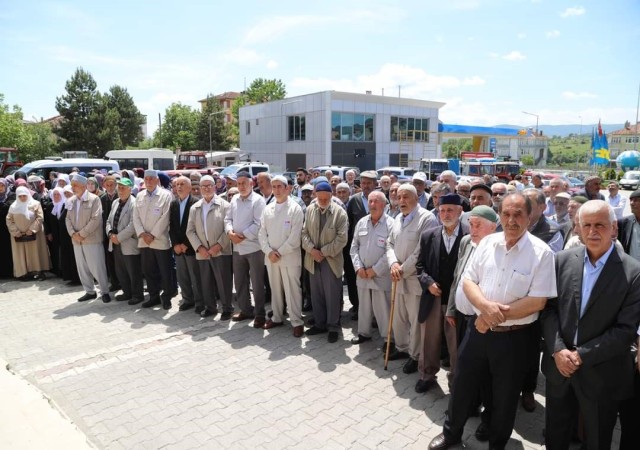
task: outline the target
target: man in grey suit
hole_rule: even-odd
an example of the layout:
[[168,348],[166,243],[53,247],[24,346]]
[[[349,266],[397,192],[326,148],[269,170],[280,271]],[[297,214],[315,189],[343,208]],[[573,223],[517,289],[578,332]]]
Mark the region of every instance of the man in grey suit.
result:
[[113,254],[116,277],[124,293],[115,296],[117,301],[128,301],[129,306],[140,303],[144,300],[143,281],[140,252],[138,245],[138,241],[133,221],[133,212],[135,199],[131,194],[133,183],[129,178],[124,177],[117,181],[117,191],[118,197],[114,200],[105,226],[105,230],[109,240],[108,251]]
[[629,355],[629,349],[635,338],[640,318],[640,263],[622,252],[618,252],[611,239],[617,231],[615,212],[609,204],[601,200],[593,200],[584,204],[578,214],[584,246],[558,253],[556,265],[557,279],[557,297],[550,300],[541,316],[543,333],[546,346],[541,367],[546,378],[546,446],[550,449],[568,449],[577,411],[581,412],[585,422],[586,448],[591,450],[610,448],[619,402],[633,395],[633,362]]

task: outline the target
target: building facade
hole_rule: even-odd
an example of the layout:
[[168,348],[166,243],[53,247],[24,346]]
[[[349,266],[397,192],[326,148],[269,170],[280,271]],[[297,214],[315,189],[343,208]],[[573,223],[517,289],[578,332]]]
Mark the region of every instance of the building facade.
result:
[[[234,119],[232,112],[233,105],[236,100],[242,93],[230,91],[214,96],[219,104],[222,111],[224,111],[224,123],[227,124],[232,123]],[[208,97],[198,101],[201,105],[201,110],[205,109],[208,99]]]
[[609,146],[610,155],[610,159],[614,159],[625,151],[632,150],[638,150],[640,147],[640,122],[635,125],[632,125],[627,121],[624,128],[608,133],[607,138]]
[[269,163],[274,171],[294,170],[298,167],[310,167],[324,165],[356,166],[363,170],[386,166],[418,166],[420,158],[438,158],[438,112],[445,103],[412,99],[331,91],[324,91],[277,101],[241,107],[239,113],[239,134],[240,148],[249,155],[250,159]]

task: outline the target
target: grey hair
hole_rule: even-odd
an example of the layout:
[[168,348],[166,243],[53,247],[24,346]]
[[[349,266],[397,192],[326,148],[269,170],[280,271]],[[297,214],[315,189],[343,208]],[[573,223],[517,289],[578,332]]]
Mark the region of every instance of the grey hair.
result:
[[526,195],[530,194],[531,193],[535,194],[536,203],[539,205],[542,205],[546,203],[546,198],[541,190],[534,188],[528,188],[522,191],[522,193]]
[[383,201],[384,202],[386,202],[386,198],[385,194],[381,191],[377,191],[375,190],[371,192],[370,192],[367,198],[367,200],[371,200],[374,197],[380,197],[379,199]]
[[605,208],[607,209],[609,217],[609,222],[612,224],[617,221],[614,209],[610,204],[605,201],[601,200],[589,200],[582,205],[578,211],[578,220],[582,226],[582,218],[583,210],[585,210],[589,213],[597,212]]
[[445,170],[440,174],[440,178],[441,180],[443,176],[453,176],[455,179],[456,177],[456,175],[454,171],[450,170]]
[[442,183],[439,185],[434,189],[432,189],[432,193],[441,193],[444,195],[452,193],[450,185],[449,185],[445,183]]

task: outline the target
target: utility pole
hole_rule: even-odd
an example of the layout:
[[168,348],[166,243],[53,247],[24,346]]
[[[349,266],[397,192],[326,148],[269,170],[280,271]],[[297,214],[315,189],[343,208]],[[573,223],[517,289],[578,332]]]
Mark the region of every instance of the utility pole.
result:
[[162,128],[161,113],[158,113],[159,125],[159,134],[160,148],[163,148],[162,141]]

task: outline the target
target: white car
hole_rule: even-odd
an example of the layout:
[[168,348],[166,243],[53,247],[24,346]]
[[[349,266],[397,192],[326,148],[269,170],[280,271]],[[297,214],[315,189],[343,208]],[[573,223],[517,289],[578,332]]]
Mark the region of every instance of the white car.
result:
[[627,171],[624,175],[619,182],[620,187],[624,189],[636,190],[636,189],[640,188],[640,171]]

